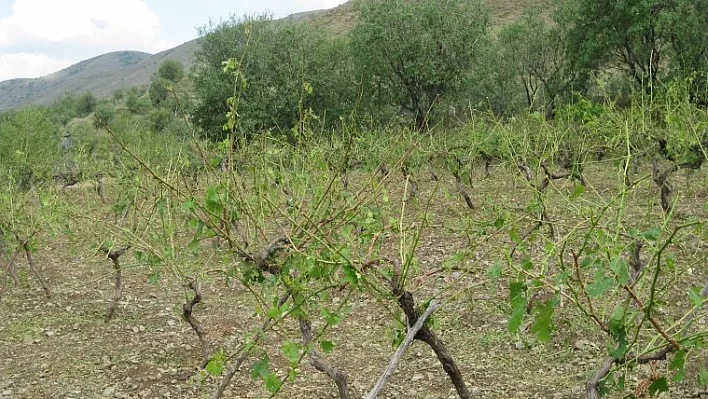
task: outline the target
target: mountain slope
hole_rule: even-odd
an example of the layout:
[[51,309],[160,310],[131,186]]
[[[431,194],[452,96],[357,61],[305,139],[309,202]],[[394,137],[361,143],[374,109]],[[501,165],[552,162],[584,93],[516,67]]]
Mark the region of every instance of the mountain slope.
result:
[[81,90],[84,91],[92,91],[96,96],[101,97],[109,96],[115,90],[119,88],[125,88],[133,86],[140,86],[149,84],[152,76],[157,70],[161,62],[166,59],[173,59],[182,62],[187,70],[191,67],[195,51],[199,50],[199,39],[195,39],[176,47],[145,58],[139,62],[121,69],[105,75],[86,84]]
[[[151,76],[156,72],[161,61],[170,58],[181,61],[187,69],[191,66],[195,52],[199,49],[200,39],[196,39],[154,55],[139,52],[127,51],[108,53],[79,63],[45,77],[34,79],[16,79],[0,82],[0,111],[6,110],[28,104],[49,104],[65,93],[79,94],[90,90],[98,97],[108,96],[116,89],[149,84]],[[293,14],[285,18],[295,22],[311,23],[327,28],[335,34],[345,34],[357,24],[360,5],[368,0],[351,0],[339,6],[331,9],[309,11]],[[553,10],[556,0],[487,0],[492,19],[493,26],[498,27],[516,19],[527,8],[533,6],[539,7],[548,14]]]
[[80,62],[57,72],[40,78],[32,79],[16,79],[0,82],[0,110],[8,109],[27,104],[48,104],[65,93],[86,91],[85,87],[91,85],[106,76],[123,71],[151,57],[149,53],[130,51],[121,51],[109,53],[86,60]]

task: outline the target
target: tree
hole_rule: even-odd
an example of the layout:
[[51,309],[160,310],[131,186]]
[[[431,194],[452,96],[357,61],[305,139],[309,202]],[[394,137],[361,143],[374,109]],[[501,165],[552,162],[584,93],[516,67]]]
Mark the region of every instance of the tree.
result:
[[0,122],[0,158],[3,166],[0,170],[0,176],[5,182],[11,181],[22,191],[28,190],[37,182],[50,180],[54,167],[58,166],[61,153],[59,147],[60,141],[54,125],[50,122],[46,110],[34,107],[28,107],[7,113]]
[[636,82],[649,90],[657,79],[663,76],[670,59],[674,60],[684,69],[683,73],[691,74],[705,65],[706,55],[705,44],[708,28],[708,2],[704,0],[684,0],[674,1],[652,0],[627,0],[623,1],[603,0],[598,1],[566,0],[558,16],[559,22],[568,28],[566,37],[569,52],[577,61],[577,67],[586,70],[596,70],[606,68],[616,68],[624,72]]
[[112,94],[112,96],[114,103],[118,103],[122,102],[125,97],[125,92],[123,89],[119,88],[115,90],[114,90]]
[[101,102],[96,108],[95,114],[94,127],[99,128],[104,124],[106,124],[110,122],[114,119],[115,115],[115,109],[110,103],[106,102]]
[[126,99],[126,107],[130,113],[137,114],[143,112],[147,108],[149,108],[149,104],[146,104],[139,96],[136,91],[130,91]]
[[695,102],[708,105],[708,45],[708,0],[683,0],[677,2],[677,11],[672,15],[674,19],[669,23],[675,27],[670,33],[670,41],[673,54],[672,60],[673,74],[680,78],[688,78],[692,79],[691,95]]
[[172,118],[172,114],[168,111],[164,109],[155,109],[150,112],[148,117],[150,122],[151,129],[155,132],[161,132],[165,130],[171,122]]
[[77,98],[71,94],[66,94],[55,100],[48,108],[49,114],[49,118],[54,124],[65,126],[70,121],[77,116]]
[[562,28],[557,25],[553,26],[546,22],[538,9],[531,9],[526,11],[521,18],[511,24],[504,27],[499,34],[500,57],[501,62],[511,69],[516,79],[523,87],[528,107],[540,106],[546,106],[547,111],[552,115],[556,101],[559,97],[569,95],[572,88],[578,89],[582,87],[586,77],[578,75],[579,70],[574,70],[570,62],[570,55],[566,55],[566,48]]
[[173,83],[178,83],[184,76],[184,67],[182,63],[176,60],[172,59],[168,59],[163,61],[159,66],[157,75],[161,78],[165,80],[169,81]]
[[149,92],[149,96],[153,106],[158,107],[165,102],[168,98],[170,94],[170,90],[169,88],[170,82],[164,79],[159,76],[155,75],[152,79],[148,92]]
[[87,92],[81,96],[77,99],[76,108],[77,114],[80,116],[85,116],[95,111],[98,102],[95,96],[91,92]]
[[369,82],[370,97],[379,105],[396,104],[414,115],[417,129],[424,129],[428,122],[428,114],[433,107],[446,98],[466,95],[464,88],[472,79],[476,62],[481,51],[488,41],[489,16],[480,1],[443,0],[425,0],[418,2],[399,0],[377,0],[363,6],[359,23],[351,35],[351,46],[362,81]]
[[[194,111],[194,121],[206,137],[220,141],[225,135],[223,128],[228,110],[226,100],[235,93],[234,75],[224,70],[224,60],[235,59],[242,77],[235,88],[240,92],[239,115],[239,128],[244,136],[260,130],[274,130],[290,134],[300,119],[300,110],[310,110],[318,116],[327,113],[329,121],[337,121],[356,100],[356,91],[350,75],[346,73],[350,61],[342,39],[333,39],[315,26],[284,21],[272,21],[268,14],[253,18],[235,19],[202,28],[202,48],[196,53],[194,68],[194,82],[198,96]],[[312,93],[303,93],[304,86],[312,87]]]

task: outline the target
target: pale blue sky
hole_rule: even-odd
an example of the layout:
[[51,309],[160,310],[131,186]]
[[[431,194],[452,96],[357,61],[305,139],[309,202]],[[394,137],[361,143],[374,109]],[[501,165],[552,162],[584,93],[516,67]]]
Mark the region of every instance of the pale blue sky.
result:
[[255,14],[270,10],[277,19],[296,12],[335,7],[346,0],[292,0],[288,1],[268,0],[212,0],[190,1],[158,0],[0,0],[0,81],[15,78],[37,77],[49,74],[79,61],[111,51],[136,50],[154,53],[173,47],[198,36],[196,28],[205,25],[211,19],[215,21],[226,19],[231,15]]

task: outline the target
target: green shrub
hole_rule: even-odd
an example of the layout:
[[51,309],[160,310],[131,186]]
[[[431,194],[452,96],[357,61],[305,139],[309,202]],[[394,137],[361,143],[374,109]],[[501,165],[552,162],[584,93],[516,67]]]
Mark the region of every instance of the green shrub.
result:
[[184,67],[182,63],[176,60],[171,59],[167,59],[160,64],[157,75],[161,78],[170,82],[175,83],[179,82],[184,76]]
[[150,112],[148,116],[151,130],[155,132],[163,132],[169,126],[173,119],[173,114],[167,110],[163,109],[155,109]]
[[115,115],[115,110],[113,106],[109,103],[105,102],[101,102],[96,108],[94,125],[96,128],[100,127],[103,123],[108,124],[114,119]]
[[90,114],[95,111],[98,102],[95,96],[91,92],[87,92],[81,96],[77,100],[76,105],[76,109],[78,116],[84,117]]

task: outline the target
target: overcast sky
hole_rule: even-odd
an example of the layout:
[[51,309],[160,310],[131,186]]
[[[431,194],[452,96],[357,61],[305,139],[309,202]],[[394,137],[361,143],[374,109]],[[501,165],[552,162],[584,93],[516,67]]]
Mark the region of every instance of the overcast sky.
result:
[[240,15],[258,13],[268,10],[278,17],[287,16],[291,13],[333,7],[346,1],[342,0],[205,0],[194,1],[164,0],[0,0],[0,81],[15,78],[44,76],[82,60],[108,52],[122,50],[136,50],[154,53],[173,47],[198,36],[196,28],[205,24],[210,20],[227,19],[230,14]]

